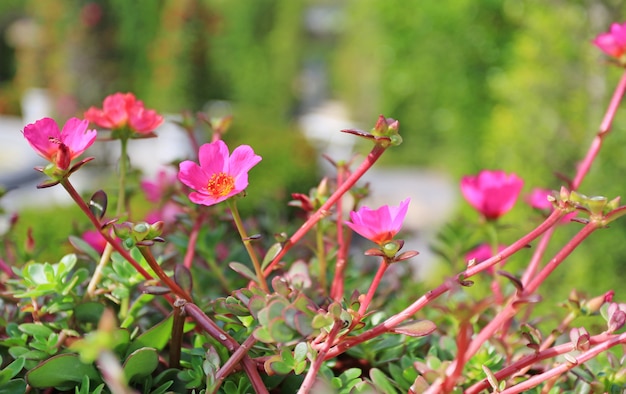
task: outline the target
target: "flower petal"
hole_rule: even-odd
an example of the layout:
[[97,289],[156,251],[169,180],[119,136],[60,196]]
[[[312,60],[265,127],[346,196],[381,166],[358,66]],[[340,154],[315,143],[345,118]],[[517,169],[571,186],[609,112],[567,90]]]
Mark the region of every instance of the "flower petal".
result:
[[184,161],[179,164],[179,169],[178,178],[182,183],[191,188],[195,190],[204,190],[208,184],[209,178],[202,168],[198,166],[195,162],[189,161]]
[[206,174],[211,174],[223,172],[227,172],[227,166],[229,153],[228,148],[222,140],[217,140],[215,142],[204,144],[199,148],[199,161],[200,165]]
[[[52,161],[59,148],[59,144],[61,139],[61,135],[57,124],[52,118],[43,118],[28,125],[24,129],[23,134],[27,141],[38,154],[48,160]],[[50,139],[58,140],[56,142]]]

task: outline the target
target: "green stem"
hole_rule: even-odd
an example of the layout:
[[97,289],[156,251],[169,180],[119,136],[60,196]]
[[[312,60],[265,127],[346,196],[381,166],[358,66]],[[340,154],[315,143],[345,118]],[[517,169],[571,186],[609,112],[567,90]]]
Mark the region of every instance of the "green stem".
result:
[[[119,165],[119,173],[118,198],[116,210],[116,217],[120,218],[125,206],[125,193],[126,173],[128,169],[127,162],[127,145],[128,141],[125,137],[120,139],[121,147],[121,151]],[[87,287],[86,296],[94,298],[97,285],[101,280],[103,271],[109,260],[113,250],[113,246],[111,243],[107,243],[92,277]]]
[[230,209],[234,221],[243,243],[249,255],[254,267],[258,282],[258,283],[265,292],[269,293],[269,289],[264,276],[258,257],[255,252],[250,239],[247,234],[237,208],[236,201],[233,197],[226,201]]

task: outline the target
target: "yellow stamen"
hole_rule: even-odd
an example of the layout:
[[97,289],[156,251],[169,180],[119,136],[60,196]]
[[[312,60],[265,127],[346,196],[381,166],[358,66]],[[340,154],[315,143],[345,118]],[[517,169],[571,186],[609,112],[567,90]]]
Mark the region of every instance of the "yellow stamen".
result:
[[221,172],[212,175],[207,185],[206,189],[209,194],[213,197],[220,197],[228,195],[232,191],[234,187],[234,179],[231,175]]

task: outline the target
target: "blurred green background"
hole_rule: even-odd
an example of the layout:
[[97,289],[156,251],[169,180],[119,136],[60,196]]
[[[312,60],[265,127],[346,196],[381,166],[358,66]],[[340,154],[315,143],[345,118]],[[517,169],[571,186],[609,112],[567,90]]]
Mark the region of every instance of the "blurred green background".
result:
[[[316,157],[297,130],[297,117],[327,100],[338,100],[347,106],[351,119],[365,128],[371,127],[380,113],[400,120],[404,144],[383,157],[381,165],[427,167],[449,174],[455,180],[486,167],[518,173],[526,181],[525,193],[534,187],[559,188],[562,183],[554,173],[571,176],[594,136],[620,74],[591,43],[595,35],[624,20],[625,0],[450,0],[442,2],[416,0],[120,0],[2,0],[0,8],[0,114],[20,115],[20,98],[27,88],[45,87],[53,94],[58,119],[80,114],[91,105],[99,105],[107,93],[132,91],[150,107],[169,113],[185,109],[204,110],[212,100],[230,101],[236,120],[227,140],[252,145],[264,158],[264,170],[273,176],[259,176],[253,188],[270,201],[284,201],[292,191],[305,192],[316,182]],[[558,270],[551,285],[559,286],[561,299],[572,285],[595,294],[614,287],[617,291],[625,279],[626,225],[623,220],[594,235],[572,257],[569,268]],[[589,195],[617,196],[624,193],[626,116],[619,110],[611,136],[580,191]],[[528,209],[516,208],[505,220],[518,230],[533,225]],[[577,229],[571,226],[556,235],[563,242]],[[461,214],[473,215],[465,203],[461,205]]]

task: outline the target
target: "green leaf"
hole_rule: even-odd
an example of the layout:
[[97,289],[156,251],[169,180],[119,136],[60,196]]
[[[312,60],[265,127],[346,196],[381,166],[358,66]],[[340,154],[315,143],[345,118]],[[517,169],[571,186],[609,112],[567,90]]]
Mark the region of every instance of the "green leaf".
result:
[[144,347],[133,352],[126,358],[123,367],[123,371],[128,382],[132,382],[134,379],[143,377],[151,374],[158,367],[158,354],[155,348]]
[[95,261],[99,261],[100,257],[99,253],[90,245],[81,238],[76,236],[70,235],[68,239],[71,245],[76,249],[81,252],[85,253],[91,260]]
[[48,327],[38,323],[23,323],[18,326],[19,330],[31,336],[38,336],[48,338],[54,331]]
[[402,334],[407,335],[413,337],[420,337],[428,335],[436,329],[436,325],[432,322],[428,320],[415,320],[413,321],[409,321],[397,326],[393,329],[391,331],[398,334]]
[[171,314],[167,319],[156,325],[149,330],[145,332],[132,341],[127,351],[127,355],[143,347],[151,347],[160,351],[164,348],[170,339],[173,322],[173,317]]
[[398,393],[398,392],[389,379],[381,370],[373,367],[370,371],[370,377],[371,379],[379,390],[387,394],[394,394]]
[[15,360],[0,371],[0,385],[6,384],[20,372],[24,366],[26,360],[23,358],[17,358]]
[[82,363],[77,354],[63,354],[52,357],[41,363],[29,371],[26,375],[26,380],[31,387],[38,388],[45,388],[62,386],[71,383],[76,383],[81,382],[84,376],[88,376],[91,380],[100,381],[99,373],[93,365]]
[[229,265],[230,268],[244,277],[256,283],[258,283],[258,278],[257,278],[255,273],[246,266],[244,264],[237,262],[230,262]]
[[21,379],[16,379],[8,382],[4,384],[0,385],[0,394],[6,394],[25,393],[27,385],[25,380]]
[[261,268],[264,269],[268,266],[271,261],[279,254],[282,249],[282,245],[279,243],[274,243],[268,250],[261,264]]

